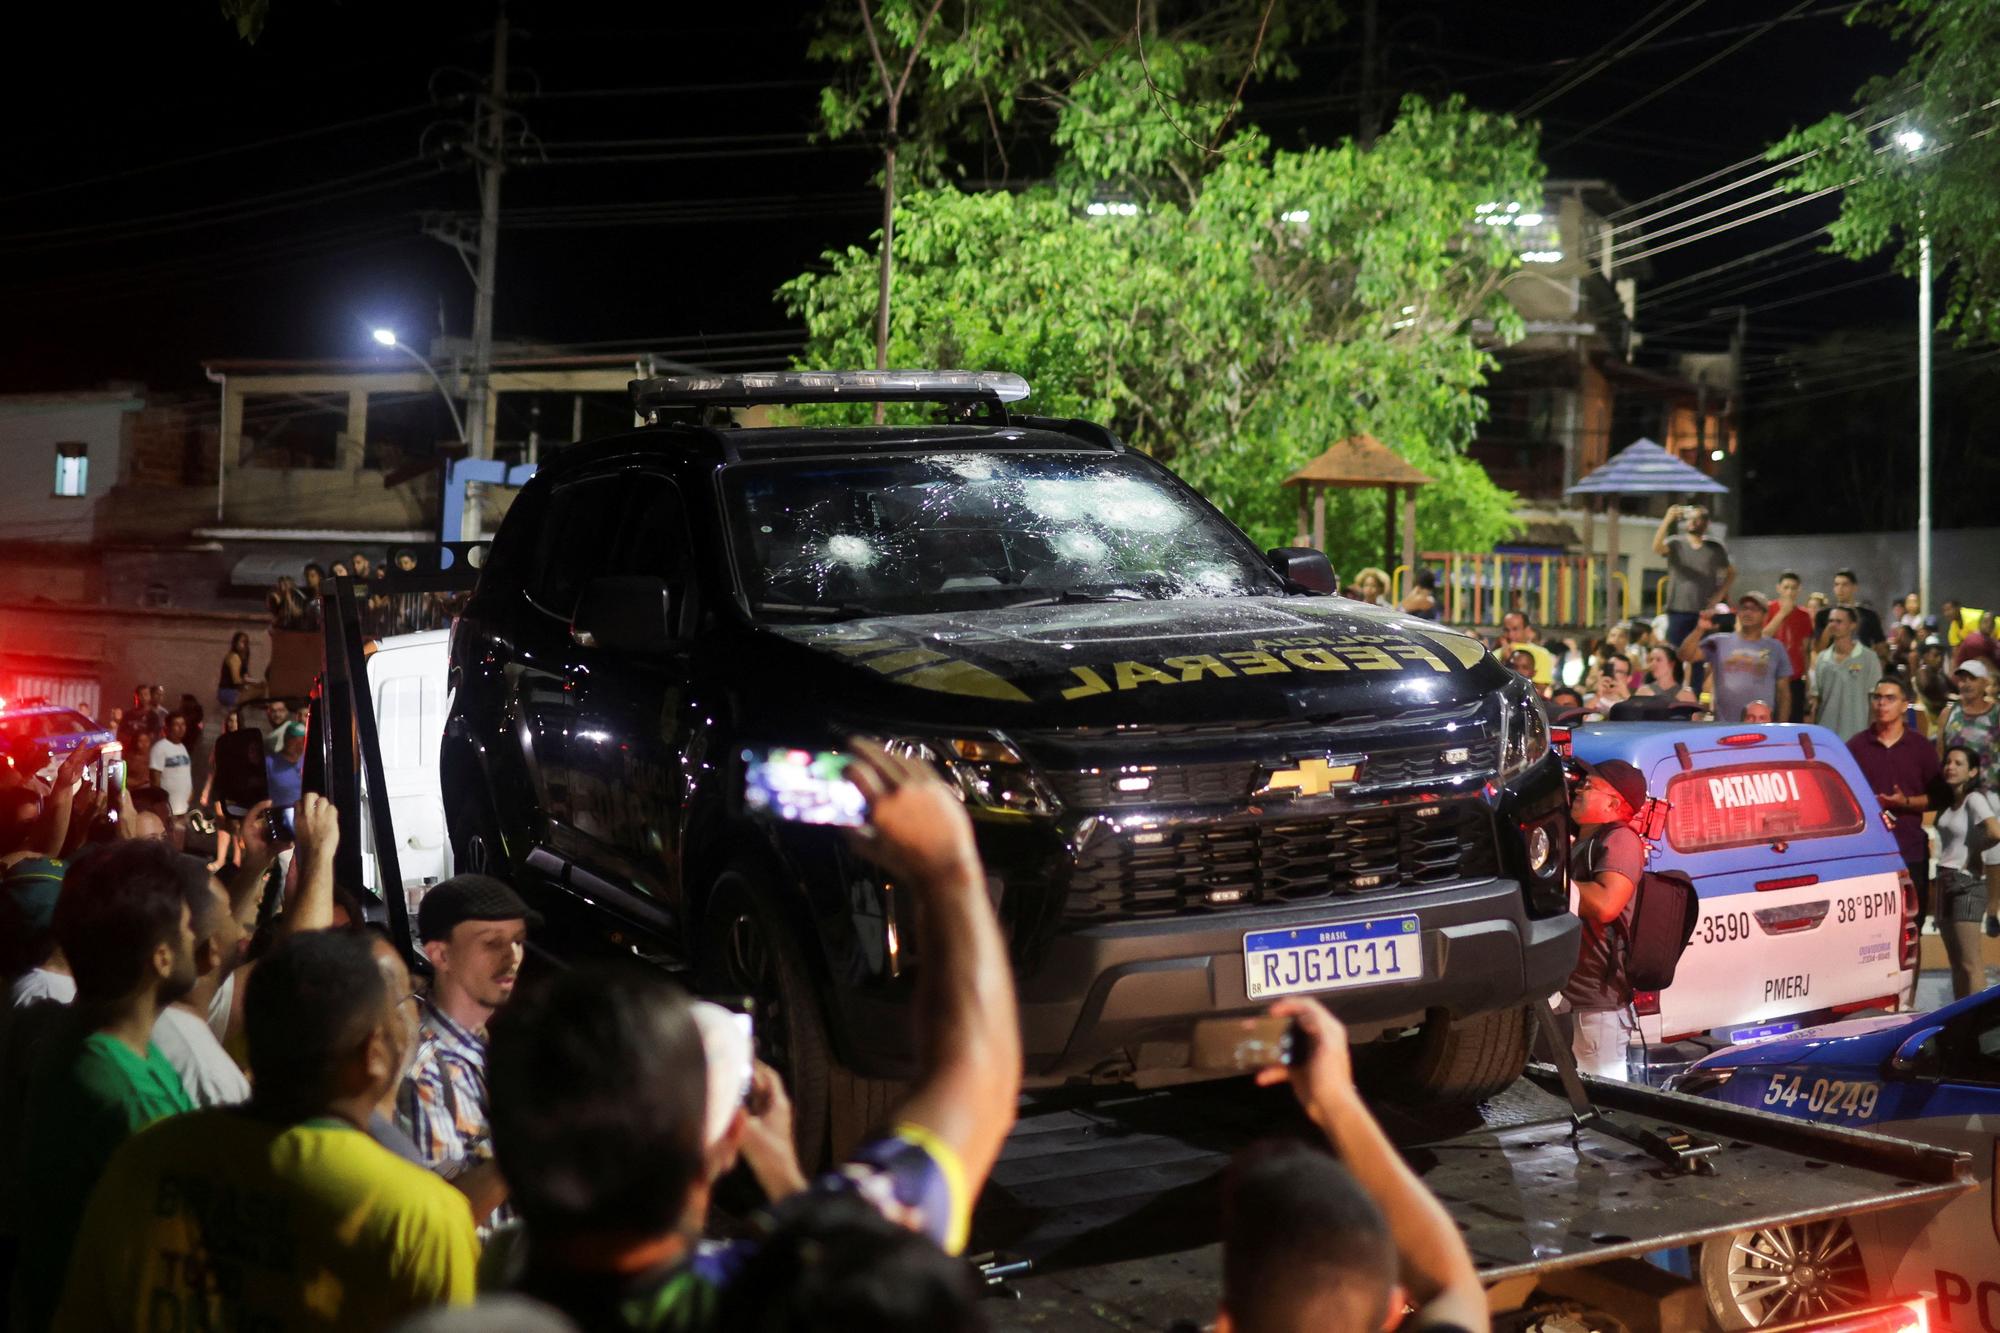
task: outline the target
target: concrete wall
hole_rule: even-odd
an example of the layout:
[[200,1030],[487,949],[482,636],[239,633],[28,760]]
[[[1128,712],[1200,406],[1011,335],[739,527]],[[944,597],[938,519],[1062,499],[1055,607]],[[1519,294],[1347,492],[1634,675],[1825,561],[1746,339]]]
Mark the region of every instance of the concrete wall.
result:
[[260,675],[270,656],[269,623],[261,609],[254,615],[122,607],[101,607],[0,603],[0,672],[95,678],[99,683],[103,708],[128,704],[135,683],[164,684],[171,707],[183,692],[195,695],[212,719],[219,713],[214,694],[220,663],[232,635],[240,629],[251,633],[254,672]]
[[[0,535],[12,541],[40,541],[85,544],[93,539],[93,510],[120,478],[128,417],[144,405],[137,395],[118,391],[63,394],[10,395],[0,398]],[[87,445],[86,494],[81,497],[54,496],[56,444],[71,441]]]
[[[1860,579],[1863,602],[1881,610],[1917,586],[1917,544],[1913,531],[1900,532],[1740,537],[1727,543],[1739,572],[1738,587],[1771,590],[1779,573],[1789,568],[1801,574],[1806,590],[1831,592],[1832,574],[1838,568],[1852,568]],[[2000,527],[1934,531],[1932,542],[1932,602],[1950,598],[1979,607],[2000,606]]]

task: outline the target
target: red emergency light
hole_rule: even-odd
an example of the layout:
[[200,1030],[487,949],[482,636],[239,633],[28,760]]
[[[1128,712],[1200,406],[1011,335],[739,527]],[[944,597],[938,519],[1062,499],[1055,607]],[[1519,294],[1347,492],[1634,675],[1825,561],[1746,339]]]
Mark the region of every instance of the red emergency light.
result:
[[1728,746],[1736,746],[1760,744],[1766,742],[1768,737],[1765,733],[1747,732],[1733,734],[1720,738],[1718,744]]
[[1928,1298],[1916,1298],[1895,1304],[1839,1314],[1767,1328],[1767,1333],[1928,1333],[1932,1326]]

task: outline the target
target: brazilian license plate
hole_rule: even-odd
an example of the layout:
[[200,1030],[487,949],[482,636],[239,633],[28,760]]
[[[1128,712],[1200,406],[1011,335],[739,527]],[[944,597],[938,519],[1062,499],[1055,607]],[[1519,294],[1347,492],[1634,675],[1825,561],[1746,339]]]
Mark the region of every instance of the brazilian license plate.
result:
[[1420,920],[1415,914],[1323,925],[1312,925],[1246,933],[1243,946],[1247,998],[1257,1000],[1299,993],[1418,980],[1423,974]]

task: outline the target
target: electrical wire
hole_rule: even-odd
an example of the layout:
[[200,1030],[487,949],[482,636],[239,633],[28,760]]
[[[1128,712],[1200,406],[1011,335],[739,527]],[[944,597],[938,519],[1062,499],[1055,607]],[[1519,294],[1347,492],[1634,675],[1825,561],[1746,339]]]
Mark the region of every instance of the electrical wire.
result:
[[437,174],[437,169],[420,158],[414,157],[340,177],[237,200],[130,219],[43,231],[0,235],[0,251],[28,253],[171,233],[220,224],[227,224],[378,190],[395,188]]
[[434,103],[423,102],[330,124],[245,143],[201,152],[81,179],[0,196],[1,204],[89,187],[163,170],[172,169],[229,156],[393,120],[423,110],[436,110]]
[[1637,39],[1607,56],[1602,54],[1619,43],[1636,27],[1643,25],[1672,4],[1673,0],[1664,1],[1636,23],[1624,30],[1594,56],[1585,58],[1592,63],[1575,75],[1516,108],[1513,114],[1517,117],[1527,116],[1594,77],[1702,5],[1706,0],[1690,0],[1684,7]]
[[1795,197],[1764,210],[1720,224],[1714,227],[1632,254],[1620,257],[1616,262],[1621,265],[1639,262],[1652,256],[1698,242],[1762,219],[1812,202],[1827,195],[1843,190],[1860,178],[1856,178]]
[[1695,283],[1703,279],[1764,258],[1795,246],[1810,242],[1828,234],[1829,227],[1820,227],[1799,236],[1745,256],[1730,260],[1658,285],[1646,293],[1649,299],[1657,301],[1666,294]]
[[[1609,125],[1650,103],[1674,88],[1739,51],[1767,33],[1779,24],[1799,16],[1815,0],[1799,0],[1791,10],[1764,23],[1719,52],[1683,70],[1672,78],[1626,104],[1598,122],[1597,129]],[[1597,132],[1593,130],[1571,136],[1549,147],[1545,151],[1558,151]]]
[[[1878,273],[1766,303],[1747,307],[1744,314],[1753,314],[1767,310],[1776,309],[1812,300],[1898,275],[1891,273]],[[1685,322],[1660,331],[1659,334],[1668,334],[1682,330],[1697,327],[1710,321],[1702,319]]]

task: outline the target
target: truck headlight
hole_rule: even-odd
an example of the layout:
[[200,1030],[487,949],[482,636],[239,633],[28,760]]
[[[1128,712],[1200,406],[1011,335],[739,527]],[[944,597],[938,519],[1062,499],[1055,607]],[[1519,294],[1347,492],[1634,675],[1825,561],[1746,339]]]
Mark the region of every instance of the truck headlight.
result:
[[895,737],[883,743],[892,752],[927,761],[936,767],[970,809],[987,815],[1014,816],[1049,816],[1059,811],[1060,801],[1022,755],[1006,738],[991,735],[929,738]]
[[1504,782],[1533,766],[1550,752],[1550,740],[1548,722],[1526,688],[1508,691],[1503,697],[1499,749],[1499,779]]

